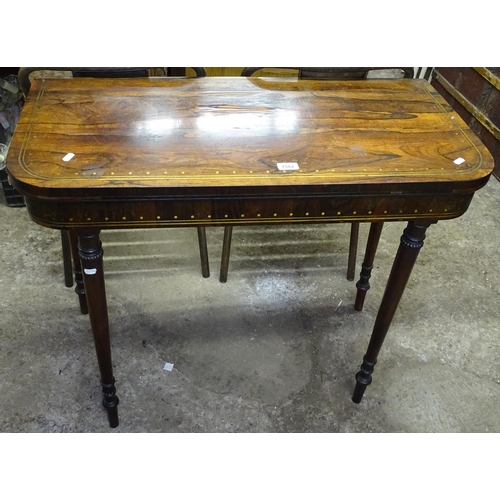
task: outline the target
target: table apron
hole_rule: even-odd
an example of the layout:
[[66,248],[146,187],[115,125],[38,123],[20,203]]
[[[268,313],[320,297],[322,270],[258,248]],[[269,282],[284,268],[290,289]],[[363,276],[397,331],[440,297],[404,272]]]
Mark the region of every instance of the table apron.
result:
[[326,197],[232,198],[156,200],[123,200],[79,202],[27,199],[26,203],[30,214],[34,221],[45,226],[60,229],[95,227],[106,229],[118,228],[167,227],[199,225],[221,225],[291,223],[360,222],[400,220],[429,219],[435,220],[456,218],[466,212],[474,194],[432,194],[425,195],[420,194],[382,195],[338,195]]

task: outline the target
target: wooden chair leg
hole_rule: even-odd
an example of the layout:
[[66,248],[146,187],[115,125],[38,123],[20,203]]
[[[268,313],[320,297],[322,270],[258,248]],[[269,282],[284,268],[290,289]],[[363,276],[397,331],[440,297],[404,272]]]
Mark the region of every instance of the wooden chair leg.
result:
[[370,341],[360,370],[356,375],[356,384],[352,399],[354,403],[360,403],[366,388],[372,381],[372,375],[377,358],[398,306],[425,238],[425,234],[430,222],[426,221],[420,222],[409,222],[400,241],[400,245],[394,261],[375,323]]
[[[230,254],[232,234],[232,226],[225,226],[221,261],[220,276],[219,281],[223,283],[227,282]],[[354,280],[357,249],[359,233],[359,222],[355,222],[351,224],[351,231],[349,253],[347,275],[347,279],[351,281]]]
[[98,228],[87,232],[79,232],[77,245],[81,264],[84,286],[87,293],[87,300],[89,316],[100,373],[103,396],[102,404],[107,411],[110,427],[115,428],[119,424],[117,407],[119,402],[116,392],[111,355],[111,346],[103,267],[103,251]]
[[351,225],[350,243],[349,250],[348,264],[347,273],[347,280],[352,281],[354,280],[358,242],[359,232],[359,222],[353,222]]
[[71,249],[69,236],[69,232],[66,230],[61,230],[62,255],[63,259],[64,281],[66,287],[71,288],[73,285],[73,274],[71,253]]
[[223,243],[219,282],[223,283],[227,282],[230,253],[232,234],[232,226],[224,226],[224,234]]
[[373,222],[371,224],[367,243],[366,250],[359,281],[356,283],[357,291],[354,308],[358,311],[362,311],[366,294],[370,287],[369,281],[371,276],[371,272],[373,268],[373,263],[384,223],[382,222]]
[[197,226],[198,234],[198,238],[200,253],[202,276],[207,279],[210,276],[208,254],[206,235],[205,227],[201,226]]
[[88,308],[86,300],[84,283],[79,252],[78,247],[78,239],[77,235],[73,229],[69,233],[69,237],[73,261],[75,281],[76,285],[75,290],[79,300],[80,308],[82,314],[88,314]]

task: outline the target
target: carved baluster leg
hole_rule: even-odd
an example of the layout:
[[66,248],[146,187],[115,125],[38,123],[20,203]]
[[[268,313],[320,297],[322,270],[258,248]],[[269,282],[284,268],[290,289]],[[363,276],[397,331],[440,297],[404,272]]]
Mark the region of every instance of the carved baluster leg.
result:
[[202,276],[207,279],[210,276],[207,245],[207,244],[205,227],[201,226],[197,226],[198,233],[198,237],[200,253],[201,264],[202,272]]
[[73,287],[73,273],[72,266],[71,247],[69,237],[69,230],[61,230],[61,239],[62,249],[63,265],[65,286],[69,288]]
[[231,244],[232,234],[232,226],[225,226],[224,229],[223,246],[222,251],[221,262],[220,275],[219,282],[223,283],[227,282],[227,279],[229,263]]
[[360,311],[363,309],[364,302],[366,294],[370,287],[369,281],[373,267],[373,263],[383,227],[384,222],[373,222],[370,226],[369,236],[367,242],[366,250],[359,281],[355,284],[358,290],[357,293],[354,306],[355,310]]
[[349,250],[348,266],[347,271],[347,280],[352,281],[354,280],[357,251],[359,232],[359,222],[352,222],[351,225],[350,241]]
[[387,284],[374,327],[367,351],[363,359],[361,369],[356,375],[356,386],[352,398],[353,402],[360,403],[366,388],[372,381],[372,374],[379,353],[399,303],[424,240],[426,230],[431,222],[409,222],[401,237],[401,241]]
[[74,230],[69,230],[69,236],[71,249],[73,260],[73,264],[75,279],[76,286],[75,287],[75,291],[79,299],[80,309],[82,314],[88,314],[88,310],[85,293],[85,289],[84,285],[82,272],[81,267],[80,257],[78,251],[78,239],[76,234]]
[[90,319],[101,378],[101,384],[103,391],[103,405],[107,411],[110,427],[118,427],[118,416],[117,407],[119,402],[116,393],[112,368],[109,328],[103,269],[103,252],[98,230],[91,232],[78,232],[78,248],[83,270],[83,276]]

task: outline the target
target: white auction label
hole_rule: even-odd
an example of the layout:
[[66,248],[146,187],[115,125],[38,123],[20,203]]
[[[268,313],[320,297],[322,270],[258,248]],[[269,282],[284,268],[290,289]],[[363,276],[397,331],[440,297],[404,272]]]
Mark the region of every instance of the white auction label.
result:
[[278,170],[282,171],[299,170],[299,166],[298,163],[294,162],[283,162],[281,163],[277,163],[277,166]]
[[84,273],[88,275],[95,275],[97,273],[97,269],[95,268],[91,268],[93,269],[84,269]]
[[61,159],[66,162],[67,162],[71,160],[75,155],[74,153],[68,153]]

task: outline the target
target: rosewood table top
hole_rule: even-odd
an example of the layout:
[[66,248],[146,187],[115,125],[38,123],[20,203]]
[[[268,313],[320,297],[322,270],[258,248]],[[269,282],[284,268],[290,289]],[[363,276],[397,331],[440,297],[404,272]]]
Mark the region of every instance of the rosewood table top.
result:
[[[107,228],[187,224],[299,222],[349,220],[385,220],[430,217],[441,219],[461,215],[467,208],[466,197],[444,201],[434,198],[431,193],[467,195],[484,185],[493,167],[491,156],[476,136],[427,81],[419,79],[346,81],[279,80],[235,77],[229,78],[171,79],[98,79],[86,78],[35,80],[9,151],[8,169],[16,187],[27,196],[31,214],[37,222],[53,227],[66,228],[100,225]],[[371,194],[372,202],[354,209],[339,198],[339,206],[295,207],[282,201],[278,214],[271,206],[258,208],[247,202],[236,213],[223,203],[224,197],[292,197],[296,195],[315,197]],[[203,196],[204,202],[192,207],[192,213],[177,205],[178,214],[160,208],[143,214],[117,207],[116,201],[129,197],[138,200],[177,200]],[[83,203],[79,210],[44,210],[44,201],[66,201]],[[112,211],[92,206],[93,200],[116,202]],[[413,205],[397,197],[408,193],[428,195],[424,200],[415,196]]]

